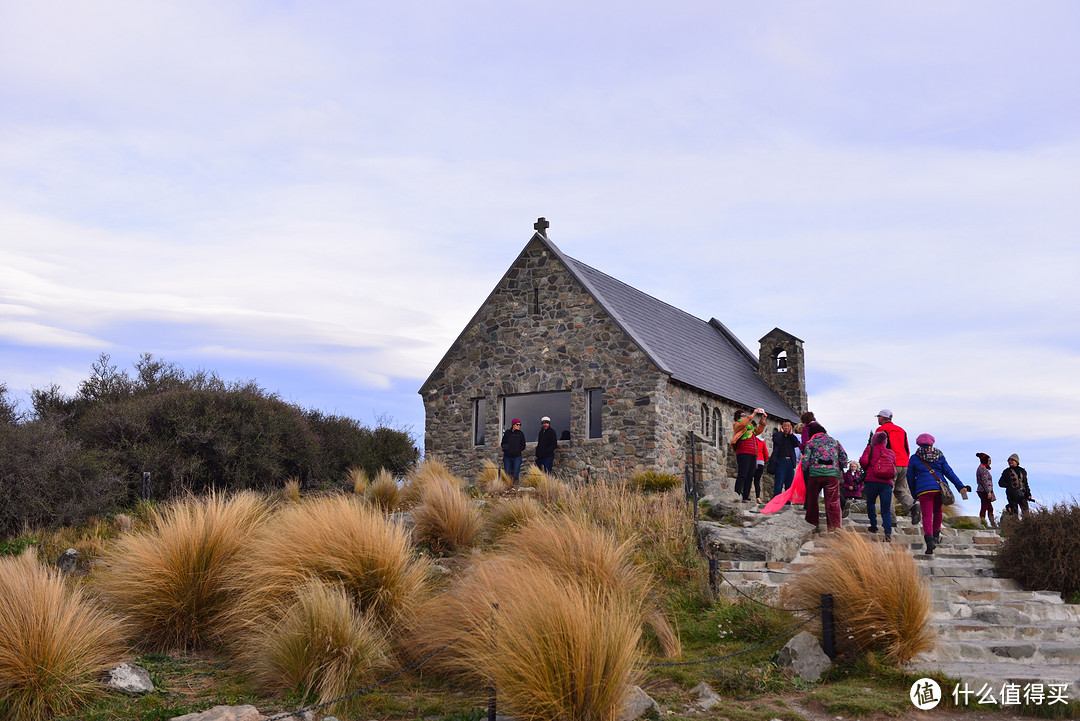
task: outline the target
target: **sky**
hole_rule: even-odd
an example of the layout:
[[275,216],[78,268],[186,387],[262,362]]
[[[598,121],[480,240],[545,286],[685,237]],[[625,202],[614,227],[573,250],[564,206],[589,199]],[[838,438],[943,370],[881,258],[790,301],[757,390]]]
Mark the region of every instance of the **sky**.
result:
[[911,436],[931,432],[961,478],[973,485],[977,450],[992,455],[995,474],[1018,452],[1038,501],[1069,499],[1080,490],[1080,440],[1073,424],[1080,413],[1080,243],[1080,44],[1080,5],[1068,2],[547,2],[100,2],[0,1],[0,379],[25,406],[28,390],[56,383],[73,394],[101,352],[128,370],[143,352],[231,379],[253,379],[291,402],[373,424],[382,418],[423,438],[420,385],[529,239],[537,216],[550,220],[549,237],[567,254],[705,320],[717,316],[750,347],[776,325],[804,340],[810,408],[854,455],[860,451],[878,410],[888,407]]

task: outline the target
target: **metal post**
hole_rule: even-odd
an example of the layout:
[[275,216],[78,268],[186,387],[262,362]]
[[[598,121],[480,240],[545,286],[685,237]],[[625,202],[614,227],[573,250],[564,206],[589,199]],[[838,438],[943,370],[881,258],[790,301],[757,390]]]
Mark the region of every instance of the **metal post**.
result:
[[690,469],[687,465],[684,469],[684,487],[685,497],[688,504],[690,503],[692,497],[691,486],[690,473]]
[[833,596],[830,594],[822,594],[821,599],[821,613],[822,633],[823,651],[829,658],[835,660],[836,656],[835,639],[835,623],[833,607]]
[[719,595],[719,563],[718,559],[710,557],[708,560],[709,568],[709,583],[715,595]]
[[144,500],[151,500],[153,497],[153,493],[150,480],[151,476],[150,472],[142,472],[142,479],[141,498]]
[[691,451],[691,466],[692,490],[694,509],[694,521],[698,522],[698,499],[696,451],[696,439],[694,431],[690,431]]

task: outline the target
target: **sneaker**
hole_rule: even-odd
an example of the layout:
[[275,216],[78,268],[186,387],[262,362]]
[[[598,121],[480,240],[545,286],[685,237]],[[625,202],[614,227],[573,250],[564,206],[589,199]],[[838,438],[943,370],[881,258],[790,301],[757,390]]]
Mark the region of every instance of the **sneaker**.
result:
[[845,508],[842,512],[842,518],[846,518],[849,517],[850,513],[850,509],[849,508]]

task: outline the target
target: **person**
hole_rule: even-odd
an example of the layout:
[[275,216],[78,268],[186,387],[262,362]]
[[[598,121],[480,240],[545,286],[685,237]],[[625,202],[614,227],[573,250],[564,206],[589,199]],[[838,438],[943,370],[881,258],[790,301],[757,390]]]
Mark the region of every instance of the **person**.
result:
[[806,485],[806,503],[805,520],[819,530],[820,524],[818,493],[824,491],[826,522],[829,533],[841,529],[841,512],[839,488],[841,470],[848,462],[847,454],[839,442],[827,435],[826,429],[816,420],[808,424],[810,438],[804,446],[800,463]]
[[538,434],[536,450],[536,464],[539,468],[547,473],[552,473],[553,463],[558,442],[556,432],[551,428],[549,416],[544,416],[541,420],[541,426]]
[[962,483],[948,463],[943,453],[934,447],[935,439],[931,434],[923,433],[916,438],[917,450],[910,458],[907,468],[906,477],[909,487],[921,506],[922,525],[926,547],[925,554],[932,555],[935,548],[940,542],[940,533],[942,518],[942,494],[939,482],[946,478],[953,483],[965,499],[970,488]]
[[851,461],[847,469],[843,472],[840,487],[842,518],[848,517],[849,513],[849,507],[851,500],[863,498],[864,480],[859,462]]
[[809,428],[809,424],[816,421],[815,413],[807,411],[800,415],[800,424],[798,429],[800,434],[800,440],[802,445],[804,446],[811,436]]
[[761,503],[761,487],[760,483],[762,475],[769,458],[769,452],[766,443],[762,437],[759,435],[755,437],[757,444],[756,467],[753,478],[754,493],[757,502]]
[[741,410],[735,412],[732,445],[736,454],[737,470],[737,477],[734,491],[741,496],[741,502],[748,502],[757,458],[757,441],[755,437],[765,430],[767,415],[763,409],[757,408],[748,416]]
[[790,487],[795,475],[796,450],[802,448],[802,444],[799,438],[793,433],[792,422],[784,420],[779,428],[773,432],[772,441],[773,445],[772,458],[772,463],[775,467],[773,496],[777,496]]
[[888,446],[895,454],[897,465],[895,469],[893,494],[898,507],[898,515],[902,515],[910,510],[910,520],[912,525],[918,524],[920,519],[920,507],[915,502],[912,491],[908,488],[907,478],[910,450],[906,431],[892,421],[893,417],[893,411],[886,408],[878,412],[877,419],[879,426],[874,432],[885,432],[888,437]]
[[877,515],[875,507],[880,498],[881,521],[885,542],[891,542],[892,528],[892,497],[895,480],[896,455],[888,446],[888,435],[884,432],[875,432],[859,460],[859,464],[867,470],[864,487],[864,491],[870,524],[869,533],[877,533]]
[[994,499],[993,482],[991,471],[991,458],[987,453],[975,453],[981,463],[976,470],[977,494],[980,499],[980,520],[985,524],[988,515],[990,528],[997,528],[992,504]]
[[1003,472],[999,480],[999,486],[1006,488],[1006,498],[1008,503],[1004,511],[1018,517],[1021,510],[1025,519],[1029,511],[1029,502],[1032,501],[1027,472],[1019,464],[1019,456],[1014,453],[1008,457],[1008,466]]
[[526,447],[526,440],[524,434],[520,429],[521,423],[519,419],[514,418],[511,423],[511,428],[505,431],[501,443],[501,448],[503,452],[503,464],[506,475],[512,478],[514,485],[518,484],[523,452]]

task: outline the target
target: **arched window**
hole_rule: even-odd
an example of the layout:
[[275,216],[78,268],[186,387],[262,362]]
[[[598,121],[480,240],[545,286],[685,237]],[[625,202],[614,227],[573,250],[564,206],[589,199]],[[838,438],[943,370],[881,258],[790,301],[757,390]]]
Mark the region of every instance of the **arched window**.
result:
[[720,445],[722,432],[721,429],[721,414],[719,408],[714,408],[712,412],[713,438],[715,447],[719,449]]
[[780,350],[775,356],[775,367],[777,373],[784,373],[788,372],[788,360],[786,350]]

